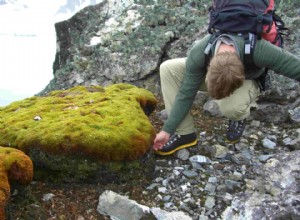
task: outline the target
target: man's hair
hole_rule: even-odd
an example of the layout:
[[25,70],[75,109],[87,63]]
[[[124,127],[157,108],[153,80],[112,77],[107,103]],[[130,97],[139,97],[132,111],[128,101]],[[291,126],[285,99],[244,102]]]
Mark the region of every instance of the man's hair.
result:
[[208,73],[207,71],[206,81],[208,92],[212,98],[217,99],[221,99],[226,97],[233,93],[237,88],[241,87],[245,78],[244,66],[236,52],[222,52],[217,54],[212,58],[208,67]]

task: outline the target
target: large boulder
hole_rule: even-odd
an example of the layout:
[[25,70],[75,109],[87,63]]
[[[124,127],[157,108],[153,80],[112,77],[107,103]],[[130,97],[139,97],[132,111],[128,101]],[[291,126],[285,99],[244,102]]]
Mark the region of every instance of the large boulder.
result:
[[[55,24],[57,39],[57,50],[53,67],[53,79],[40,94],[45,94],[51,90],[66,89],[78,85],[107,85],[121,82],[125,82],[146,88],[155,93],[160,91],[159,77],[158,73],[160,64],[167,59],[186,56],[190,47],[207,33],[208,15],[208,9],[211,4],[211,0],[166,1],[162,0],[153,1],[137,0],[104,0],[99,4],[85,8],[69,19]],[[288,2],[280,0],[276,2],[277,13],[281,15],[289,29],[288,36],[284,37],[284,48],[293,53],[300,56],[299,37],[300,18],[299,14],[300,4],[298,0],[293,0]]]
[[53,67],[54,78],[44,90],[39,94],[45,94],[51,90],[66,89],[78,85],[100,85],[104,86],[115,83],[125,82],[146,88],[153,92],[158,91],[159,79],[157,72],[162,61],[171,57],[186,56],[187,51],[191,44],[206,33],[205,25],[207,20],[206,14],[208,6],[207,4],[198,5],[199,9],[196,10],[195,4],[185,3],[182,1],[158,1],[155,3],[151,1],[118,1],[110,0],[85,8],[68,20],[57,23],[55,25],[57,36],[57,50]]

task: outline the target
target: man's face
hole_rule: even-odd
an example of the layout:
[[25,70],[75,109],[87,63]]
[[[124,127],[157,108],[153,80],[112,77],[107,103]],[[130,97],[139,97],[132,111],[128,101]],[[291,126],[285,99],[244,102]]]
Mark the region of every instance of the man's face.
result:
[[225,43],[221,43],[218,49],[217,53],[226,52],[236,52],[235,48],[233,47],[235,46],[224,44]]

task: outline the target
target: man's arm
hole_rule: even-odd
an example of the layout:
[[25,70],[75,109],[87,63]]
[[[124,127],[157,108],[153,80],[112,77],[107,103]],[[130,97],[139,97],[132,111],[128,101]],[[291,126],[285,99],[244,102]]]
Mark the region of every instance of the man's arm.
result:
[[263,40],[259,41],[258,40],[254,51],[254,61],[258,67],[266,67],[276,72],[277,73],[296,80],[300,82],[300,57],[298,57],[287,51],[272,44],[267,41]]
[[189,111],[192,105],[200,85],[201,81],[204,80],[205,75],[206,71],[205,64],[205,59],[204,50],[211,35],[207,35],[192,48],[188,55],[186,63],[186,70],[183,82],[179,91],[176,97],[174,104],[166,122],[162,129],[164,131],[170,134],[173,134],[178,126],[184,118]]

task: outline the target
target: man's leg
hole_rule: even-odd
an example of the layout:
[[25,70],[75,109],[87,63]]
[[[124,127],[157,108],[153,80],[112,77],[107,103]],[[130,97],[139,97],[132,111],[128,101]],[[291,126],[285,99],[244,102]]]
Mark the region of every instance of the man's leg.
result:
[[[178,59],[174,59],[168,60],[162,63],[160,67],[160,76],[162,92],[165,106],[168,115],[169,115],[175,100],[177,94],[182,83],[184,77],[185,71],[185,64],[186,58],[176,58]],[[192,133],[195,131],[193,118],[192,117],[190,113],[188,113],[184,119],[177,128],[175,133],[182,135],[184,135]]]
[[250,114],[250,108],[257,106],[256,100],[260,93],[260,90],[257,84],[254,80],[245,80],[242,86],[239,88],[230,96],[220,100],[216,100],[222,114],[229,119],[229,127],[227,133],[227,139],[233,143],[238,142],[244,130],[245,126],[244,121]]
[[[161,86],[166,110],[168,115],[170,115],[171,110],[174,104],[175,99],[178,92],[180,88],[184,77],[185,71],[185,58],[177,58],[179,59],[174,59],[166,61],[161,64],[160,68]],[[181,149],[197,145],[197,136],[195,132],[194,123],[193,118],[189,112],[184,119],[176,129],[175,134],[170,134],[172,135],[169,140],[160,150],[156,150],[155,153],[161,155],[169,155]]]
[[228,97],[225,98],[220,100],[216,100],[216,101],[219,106],[220,110],[224,116],[232,120],[236,120],[237,121],[242,120],[246,118],[250,115],[250,109],[251,107],[255,107],[257,106],[256,101],[260,93],[260,90],[258,86],[255,81],[251,80],[245,80],[242,86],[236,90],[235,90],[233,94]]

